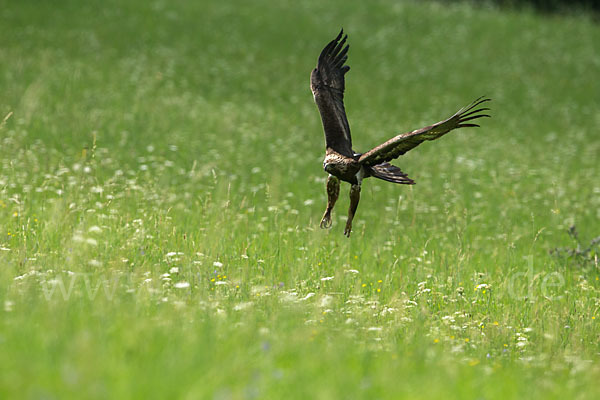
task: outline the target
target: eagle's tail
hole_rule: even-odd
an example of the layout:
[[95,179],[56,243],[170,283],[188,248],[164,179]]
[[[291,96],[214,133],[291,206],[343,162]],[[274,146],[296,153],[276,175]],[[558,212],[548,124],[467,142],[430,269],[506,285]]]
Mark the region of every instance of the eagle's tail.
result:
[[370,175],[383,180],[390,182],[401,184],[415,184],[415,182],[410,178],[398,167],[386,162],[370,167]]

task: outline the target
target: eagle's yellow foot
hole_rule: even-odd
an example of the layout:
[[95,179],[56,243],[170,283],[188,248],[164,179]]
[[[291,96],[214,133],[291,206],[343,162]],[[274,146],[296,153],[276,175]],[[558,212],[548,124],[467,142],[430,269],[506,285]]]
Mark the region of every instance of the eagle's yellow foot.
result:
[[323,229],[327,229],[331,228],[332,224],[332,222],[330,212],[326,211],[320,223],[320,228]]

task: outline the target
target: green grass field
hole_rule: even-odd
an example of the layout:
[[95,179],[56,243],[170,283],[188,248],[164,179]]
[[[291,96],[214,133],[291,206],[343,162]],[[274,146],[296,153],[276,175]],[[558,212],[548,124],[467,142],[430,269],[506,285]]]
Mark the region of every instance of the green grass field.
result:
[[[306,2],[51,1],[0,2],[0,121],[12,112],[0,128],[0,399],[173,399],[432,399],[592,399],[600,397],[600,274],[592,256],[586,265],[548,254],[555,247],[575,246],[565,230],[575,223],[584,243],[600,234],[600,111],[600,27],[584,17],[548,16],[451,4],[385,1],[361,2]],[[317,227],[326,204],[323,132],[307,82],[320,51],[343,27],[350,37],[346,103],[355,149],[363,152],[394,135],[444,119],[480,95],[492,97],[493,118],[482,121],[482,129],[461,129],[435,142],[428,142],[395,162],[418,183],[411,187],[367,179],[350,240],[343,236],[349,187],[344,183],[330,231]]]

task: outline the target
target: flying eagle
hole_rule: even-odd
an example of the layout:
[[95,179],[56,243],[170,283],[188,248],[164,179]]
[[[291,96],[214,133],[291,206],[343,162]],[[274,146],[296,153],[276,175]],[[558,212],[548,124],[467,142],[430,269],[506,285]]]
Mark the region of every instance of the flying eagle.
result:
[[343,29],[337,37],[326,45],[318,59],[317,66],[311,73],[310,84],[314,99],[320,113],[325,134],[326,148],[326,155],[323,163],[324,169],[329,175],[326,183],[328,198],[327,208],[320,223],[321,228],[331,228],[331,213],[339,194],[340,180],[350,183],[350,204],[344,234],[349,238],[352,228],[352,221],[355,215],[360,198],[361,184],[362,179],[372,176],[390,182],[401,184],[413,184],[416,183],[397,167],[388,162],[404,154],[426,140],[434,140],[457,128],[480,126],[470,121],[490,115],[482,113],[490,108],[478,106],[491,100],[482,96],[447,119],[432,125],[410,132],[398,135],[365,153],[357,153],[353,150],[349,126],[343,102],[345,83],[344,75],[351,69],[345,64],[349,46],[345,46],[347,35],[343,36]]

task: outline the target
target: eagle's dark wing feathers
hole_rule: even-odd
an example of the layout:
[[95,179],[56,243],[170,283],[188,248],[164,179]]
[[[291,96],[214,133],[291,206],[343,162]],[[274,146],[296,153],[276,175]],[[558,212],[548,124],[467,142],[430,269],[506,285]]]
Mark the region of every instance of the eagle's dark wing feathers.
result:
[[392,160],[405,153],[417,146],[425,140],[435,140],[452,130],[457,128],[468,127],[479,127],[479,125],[468,121],[483,117],[491,117],[487,114],[481,113],[490,109],[486,107],[476,108],[491,99],[480,97],[468,106],[461,109],[451,117],[445,120],[430,126],[407,133],[399,135],[393,138],[365,153],[360,157],[359,162],[364,165],[368,166],[372,166]]
[[339,153],[349,157],[353,156],[350,130],[345,111],[343,100],[345,85],[344,75],[351,68],[344,64],[347,59],[348,45],[344,46],[347,39],[347,35],[342,38],[343,29],[337,37],[328,44],[322,51],[318,59],[317,67],[311,72],[311,89],[316,103],[320,112],[325,133],[326,145]]

